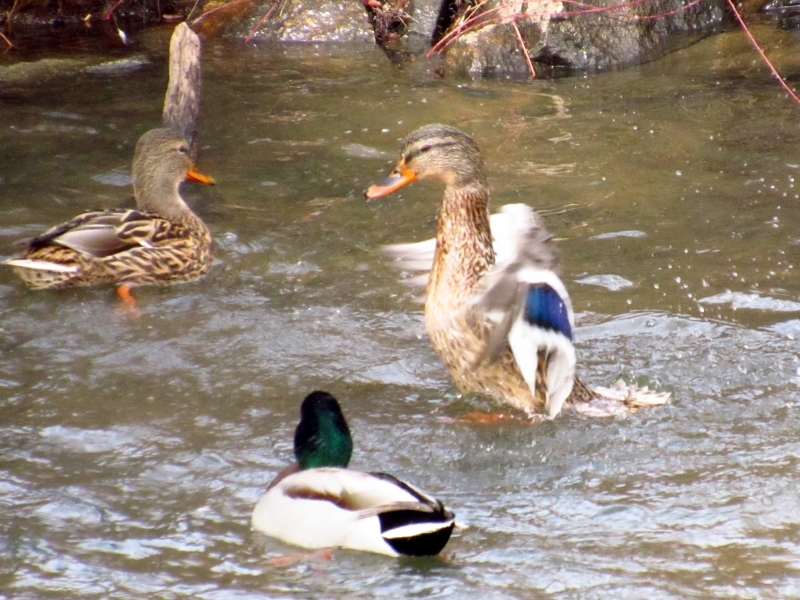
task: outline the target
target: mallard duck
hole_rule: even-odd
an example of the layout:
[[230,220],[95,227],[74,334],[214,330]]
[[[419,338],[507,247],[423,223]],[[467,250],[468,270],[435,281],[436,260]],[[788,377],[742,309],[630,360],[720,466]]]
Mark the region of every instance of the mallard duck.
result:
[[559,275],[558,253],[551,236],[536,213],[526,205],[507,205],[499,215],[490,217],[488,207],[489,195],[480,152],[472,137],[448,125],[433,124],[414,131],[405,140],[398,163],[386,179],[365,191],[368,200],[387,195],[418,179],[435,178],[446,184],[435,240],[387,247],[389,251],[406,259],[412,268],[430,268],[425,303],[425,325],[434,347],[463,392],[483,394],[529,413],[544,411],[551,418],[557,415],[567,401],[586,414],[614,414],[626,409],[666,403],[670,394],[656,394],[639,387],[590,390],[575,373],[576,358],[572,338],[574,317],[569,295]]
[[391,555],[429,556],[438,554],[448,542],[454,527],[454,514],[445,508],[442,503],[409,484],[383,473],[367,473],[346,468],[352,454],[352,440],[349,429],[336,399],[326,392],[316,391],[306,397],[301,406],[301,418],[295,433],[294,448],[297,462],[283,470],[272,482],[254,509],[251,521],[254,529],[293,545],[316,549],[321,548],[342,547]]
[[170,129],[160,128],[145,132],[136,145],[132,167],[133,186],[137,209],[111,209],[86,212],[31,239],[21,242],[25,247],[23,256],[5,261],[32,289],[48,289],[111,283],[117,284],[121,298],[129,298],[129,286],[162,285],[194,280],[204,275],[212,265],[212,237],[205,224],[185,203],[179,193],[179,185],[185,178],[213,185],[212,179],[195,171],[188,155],[188,146],[181,135]]

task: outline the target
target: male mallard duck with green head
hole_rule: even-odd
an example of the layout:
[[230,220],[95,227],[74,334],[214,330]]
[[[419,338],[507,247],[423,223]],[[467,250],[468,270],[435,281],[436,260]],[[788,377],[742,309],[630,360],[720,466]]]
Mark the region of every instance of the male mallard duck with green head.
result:
[[490,219],[488,204],[489,195],[480,152],[472,137],[448,125],[433,124],[414,131],[405,140],[398,164],[385,180],[367,189],[367,199],[385,196],[418,179],[435,178],[446,184],[435,240],[386,248],[403,259],[414,269],[430,269],[425,304],[425,325],[434,347],[463,392],[483,394],[530,413],[545,411],[552,419],[568,401],[579,412],[603,416],[641,407],[665,404],[670,394],[619,385],[611,389],[589,389],[575,374],[576,357],[573,342],[574,317],[569,295],[560,277],[558,252],[540,217],[526,205],[508,205]]
[[254,529],[288,543],[312,549],[342,547],[391,555],[431,556],[438,554],[448,542],[454,527],[454,515],[435,499],[409,484],[383,473],[367,473],[346,468],[352,454],[352,440],[349,429],[336,399],[326,392],[316,391],[306,397],[301,406],[301,419],[295,432],[294,446],[297,462],[283,470],[273,481],[254,509],[251,522]]
[[119,285],[118,292],[123,299],[130,299],[129,286],[174,284],[198,279],[208,271],[213,261],[211,233],[200,218],[188,207],[179,194],[179,186],[185,178],[213,185],[214,180],[195,171],[189,156],[188,145],[181,135],[171,129],[161,128],[151,130],[142,135],[136,146],[132,167],[133,186],[137,209],[111,209],[86,212],[31,239],[24,241],[24,256],[4,261],[33,289],[50,289],[111,283]]

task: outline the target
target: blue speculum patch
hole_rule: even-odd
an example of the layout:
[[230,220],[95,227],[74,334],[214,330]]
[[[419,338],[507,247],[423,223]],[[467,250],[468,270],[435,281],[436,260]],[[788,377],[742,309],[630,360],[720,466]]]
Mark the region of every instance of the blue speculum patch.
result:
[[525,319],[530,324],[544,329],[559,332],[572,341],[572,333],[567,308],[561,296],[551,287],[547,285],[542,284],[538,285],[531,285],[528,290],[525,306]]

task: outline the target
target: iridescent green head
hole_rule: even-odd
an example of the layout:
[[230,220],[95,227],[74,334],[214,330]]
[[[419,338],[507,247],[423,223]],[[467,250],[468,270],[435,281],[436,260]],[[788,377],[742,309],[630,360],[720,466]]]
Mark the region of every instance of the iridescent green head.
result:
[[326,392],[314,391],[305,398],[301,406],[301,418],[295,432],[294,443],[295,455],[301,470],[322,467],[347,467],[352,453],[352,438],[347,424],[336,399]]

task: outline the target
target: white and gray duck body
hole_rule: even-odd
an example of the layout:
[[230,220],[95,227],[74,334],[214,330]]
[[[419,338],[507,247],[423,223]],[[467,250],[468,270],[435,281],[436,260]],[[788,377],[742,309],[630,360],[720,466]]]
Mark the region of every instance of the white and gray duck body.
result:
[[349,429],[336,399],[326,392],[316,391],[306,397],[301,406],[301,419],[295,432],[294,445],[297,462],[279,474],[256,505],[252,517],[252,528],[288,543],[311,549],[341,547],[373,552],[391,556],[429,556],[438,554],[448,542],[455,524],[455,516],[439,501],[411,485],[385,473],[368,473],[347,468],[352,452],[352,440]]

